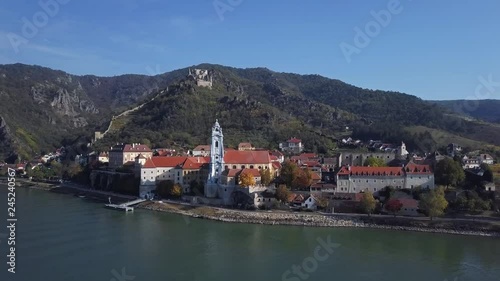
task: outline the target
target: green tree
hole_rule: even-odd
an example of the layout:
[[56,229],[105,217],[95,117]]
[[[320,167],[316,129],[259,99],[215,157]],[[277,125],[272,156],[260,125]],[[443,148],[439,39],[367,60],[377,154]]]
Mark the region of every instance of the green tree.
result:
[[291,187],[295,179],[298,177],[300,170],[296,163],[289,161],[285,161],[283,164],[280,174],[280,177],[283,182],[289,187]]
[[287,203],[289,199],[291,192],[287,187],[286,185],[279,185],[276,191],[275,195],[276,199],[284,203]]
[[484,163],[480,165],[480,167],[484,172],[482,177],[484,181],[490,182],[494,182],[494,177],[493,172],[491,168],[491,167],[487,164]]
[[79,163],[72,162],[64,168],[64,175],[72,179],[78,176],[83,170],[83,169]]
[[327,208],[329,204],[329,200],[325,197],[321,195],[322,196],[316,196],[316,204],[318,208],[323,210]]
[[173,189],[174,185],[175,185],[173,181],[169,180],[165,180],[167,181],[161,181],[157,183],[156,188],[156,194],[163,198],[166,198],[170,196],[170,190]]
[[391,186],[385,186],[384,189],[379,192],[380,195],[384,197],[385,202],[386,202],[394,195],[396,191],[395,187]]
[[63,173],[63,168],[62,164],[56,161],[52,161],[50,164],[50,168],[52,171],[53,176],[58,177],[62,177]]
[[268,186],[272,181],[273,180],[271,172],[269,169],[265,169],[260,171],[261,178],[261,182],[264,186]]
[[464,181],[465,177],[465,173],[463,169],[459,163],[449,158],[445,158],[445,159],[441,161],[436,164],[435,173],[436,182],[447,187],[451,186],[455,186]]
[[448,204],[447,200],[445,198],[444,190],[441,186],[427,193],[421,195],[421,199],[419,203],[419,208],[425,212],[429,216],[431,220],[435,217],[440,216],[444,214],[444,210],[447,208]]
[[203,196],[204,192],[204,187],[203,183],[199,182],[196,181],[196,180],[192,180],[194,181],[191,181],[190,186],[191,191],[197,196]]
[[364,162],[364,166],[379,167],[383,167],[387,166],[383,159],[382,158],[368,157]]
[[361,209],[370,216],[371,214],[374,210],[376,206],[376,201],[371,192],[365,192],[361,200]]

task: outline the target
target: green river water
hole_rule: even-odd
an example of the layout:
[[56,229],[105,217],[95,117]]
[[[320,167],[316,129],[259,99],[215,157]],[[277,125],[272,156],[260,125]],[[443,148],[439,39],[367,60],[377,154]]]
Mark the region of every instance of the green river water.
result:
[[0,190],[2,223],[6,226],[0,227],[0,280],[18,280],[29,281],[40,280],[61,281],[78,280],[87,281],[100,280],[111,281],[182,280],[255,281],[268,280],[343,280],[350,281],[373,280],[404,281],[423,280],[428,281],[458,280],[491,281],[500,281],[500,239],[479,237],[347,228],[322,228],[229,224],[137,209],[131,214],[103,208],[103,204],[91,202],[77,197],[36,190],[17,188],[16,200],[16,274],[7,272],[7,195],[6,187],[2,186]]

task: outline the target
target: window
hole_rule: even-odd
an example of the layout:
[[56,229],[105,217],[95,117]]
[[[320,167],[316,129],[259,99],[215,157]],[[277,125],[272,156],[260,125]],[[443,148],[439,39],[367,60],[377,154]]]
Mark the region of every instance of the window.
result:
[[250,169],[254,169],[254,166],[252,165],[251,164]]
[[237,169],[236,165],[233,165],[232,169]]
[[242,164],[241,169],[245,169],[245,165],[243,165]]
[[215,146],[217,149],[219,147],[219,143],[220,142],[216,141]]

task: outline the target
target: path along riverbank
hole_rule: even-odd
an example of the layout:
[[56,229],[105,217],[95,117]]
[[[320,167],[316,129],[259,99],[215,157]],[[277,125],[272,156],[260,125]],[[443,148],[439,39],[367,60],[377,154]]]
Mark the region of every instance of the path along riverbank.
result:
[[[275,211],[246,211],[195,205],[174,201],[161,202],[153,201],[148,201],[135,206],[142,209],[179,214],[189,218],[206,219],[223,222],[234,223],[299,226],[320,227],[350,227],[384,229],[449,234],[500,237],[500,222],[490,222],[466,220],[439,220],[435,221],[425,220],[415,220],[411,218],[371,217],[364,215],[347,216],[339,215],[326,215],[315,213],[306,213]],[[28,182],[22,181],[21,186],[60,193],[84,195],[91,199],[107,202],[111,196],[113,203],[120,203],[136,199],[137,197],[87,189],[85,187],[69,183],[58,185]]]

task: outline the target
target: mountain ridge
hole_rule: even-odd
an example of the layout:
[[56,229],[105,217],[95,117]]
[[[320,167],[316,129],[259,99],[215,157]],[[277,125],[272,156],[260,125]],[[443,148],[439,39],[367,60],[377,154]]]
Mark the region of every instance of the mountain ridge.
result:
[[[135,74],[127,74],[110,77],[100,77],[93,75],[72,75],[65,72],[44,67],[19,64],[0,65],[0,94],[6,102],[0,105],[0,116],[6,125],[2,131],[0,126],[0,142],[9,143],[0,153],[5,158],[11,149],[26,157],[51,149],[80,136],[93,136],[93,131],[104,130],[113,116],[144,102],[147,104],[127,118],[126,126],[108,136],[97,144],[102,148],[115,141],[150,141],[153,146],[169,145],[174,144],[188,147],[205,141],[204,136],[215,118],[227,118],[227,131],[233,133],[234,137],[228,141],[233,144],[238,140],[251,140],[261,146],[272,147],[285,138],[303,135],[309,150],[327,152],[334,148],[336,138],[352,133],[360,136],[375,135],[388,136],[387,127],[404,135],[404,126],[423,126],[479,140],[484,136],[475,132],[481,126],[493,132],[490,143],[500,145],[496,138],[500,134],[500,130],[488,124],[465,120],[459,116],[453,116],[452,111],[405,93],[365,89],[315,74],[305,75],[273,71],[266,68],[237,68],[211,64],[203,64],[190,67],[210,70],[214,78],[214,90],[198,87],[187,78],[188,67],[152,76]],[[414,148],[421,146],[412,139],[421,136],[409,134],[400,138],[413,143]],[[153,104],[145,101],[164,91]],[[203,124],[199,126],[184,122],[180,117]],[[353,132],[347,131],[345,127],[354,128]],[[166,120],[175,120],[170,125]]]

